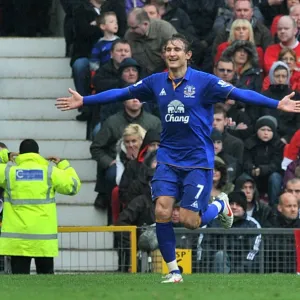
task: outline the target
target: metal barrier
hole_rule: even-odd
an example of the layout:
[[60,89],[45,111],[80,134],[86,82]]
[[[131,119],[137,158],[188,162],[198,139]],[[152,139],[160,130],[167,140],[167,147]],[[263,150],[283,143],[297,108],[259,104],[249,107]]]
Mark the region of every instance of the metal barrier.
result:
[[[294,229],[263,229],[233,228],[228,230],[217,228],[198,229],[193,231],[182,228],[175,228],[177,252],[176,250],[178,265],[184,273],[189,273],[189,265],[191,265],[191,273],[272,273],[276,272],[285,273],[296,273],[296,250],[294,234]],[[159,250],[148,254],[148,259],[143,258],[142,268],[142,272],[156,272],[163,273],[167,272]],[[190,250],[190,256],[184,249]],[[149,269],[149,262],[152,264]]]
[[59,255],[54,262],[56,272],[97,272],[101,271],[110,272],[116,271],[137,273],[137,249],[136,226],[93,226],[91,227],[59,227]]
[[[199,229],[194,231],[181,228],[175,228],[178,264],[184,273],[272,273],[276,272],[285,273],[296,273],[296,251],[294,229],[239,229],[235,228],[227,230],[219,228]],[[148,272],[166,273],[167,269],[159,250],[149,253],[143,253],[137,250],[137,228],[133,226],[103,226],[99,227],[59,227],[59,255],[55,260],[55,272],[71,273],[82,272]],[[0,257],[0,273],[9,273],[9,257]],[[300,245],[297,245],[298,249],[300,253]]]

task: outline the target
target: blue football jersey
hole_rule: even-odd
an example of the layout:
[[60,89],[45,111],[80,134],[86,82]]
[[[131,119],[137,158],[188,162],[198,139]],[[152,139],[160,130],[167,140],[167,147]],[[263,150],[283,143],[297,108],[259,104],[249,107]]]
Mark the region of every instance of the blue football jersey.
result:
[[161,141],[157,156],[158,163],[168,164],[183,168],[214,168],[214,150],[213,143],[210,137],[213,123],[213,104],[220,102],[224,102],[234,87],[215,76],[188,68],[184,78],[177,84],[168,77],[168,73],[162,73],[154,74],[144,79],[129,87],[132,98],[137,98],[141,101],[148,101],[155,98],[158,104],[161,117],[162,125]]

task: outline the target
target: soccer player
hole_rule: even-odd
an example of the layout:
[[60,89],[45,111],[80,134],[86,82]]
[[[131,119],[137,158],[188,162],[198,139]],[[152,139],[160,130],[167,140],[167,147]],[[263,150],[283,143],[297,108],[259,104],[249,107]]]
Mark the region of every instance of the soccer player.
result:
[[134,98],[144,101],[155,98],[159,106],[162,124],[161,142],[157,155],[158,164],[152,182],[152,196],[156,203],[155,213],[156,217],[156,230],[159,247],[162,255],[167,264],[170,273],[164,278],[163,283],[175,283],[183,281],[176,261],[175,250],[175,236],[171,221],[172,211],[174,202],[180,200],[180,221],[186,228],[195,229],[208,223],[218,216],[224,228],[232,227],[233,215],[229,205],[227,195],[222,193],[212,204],[208,205],[213,179],[214,157],[214,146],[210,137],[213,120],[213,105],[218,102],[225,102],[228,98],[246,103],[259,105],[291,112],[300,112],[300,101],[292,101],[293,93],[285,97],[280,101],[271,99],[252,91],[238,89],[213,75],[201,72],[188,67],[188,63],[192,55],[189,44],[183,36],[175,35],[165,43],[165,57],[169,72],[154,74],[124,89],[114,89],[90,96],[83,97],[75,91],[69,89],[71,97],[57,99],[56,106],[63,111],[77,108],[83,105],[121,101]]

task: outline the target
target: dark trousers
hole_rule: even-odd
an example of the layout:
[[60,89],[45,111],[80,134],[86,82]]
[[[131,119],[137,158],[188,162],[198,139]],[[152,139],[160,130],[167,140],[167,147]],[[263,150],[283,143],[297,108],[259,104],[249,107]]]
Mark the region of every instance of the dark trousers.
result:
[[[31,261],[33,257],[17,256],[11,256],[11,266],[12,274],[30,274],[30,267]],[[54,274],[54,259],[51,257],[35,257],[35,262],[37,274]]]

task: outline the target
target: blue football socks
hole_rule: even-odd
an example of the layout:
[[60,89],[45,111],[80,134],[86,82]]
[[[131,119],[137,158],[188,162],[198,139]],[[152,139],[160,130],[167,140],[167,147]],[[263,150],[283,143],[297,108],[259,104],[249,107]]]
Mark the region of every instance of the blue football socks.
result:
[[172,222],[166,222],[164,223],[156,222],[156,232],[160,251],[161,251],[162,256],[167,264],[169,269],[170,274],[171,273],[176,273],[180,274],[180,272],[177,265],[176,258],[176,240]]
[[216,201],[209,205],[207,209],[201,216],[201,226],[207,225],[209,223],[217,217],[219,213],[223,211],[224,207],[224,202],[216,200]]

